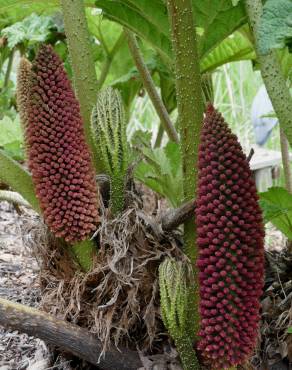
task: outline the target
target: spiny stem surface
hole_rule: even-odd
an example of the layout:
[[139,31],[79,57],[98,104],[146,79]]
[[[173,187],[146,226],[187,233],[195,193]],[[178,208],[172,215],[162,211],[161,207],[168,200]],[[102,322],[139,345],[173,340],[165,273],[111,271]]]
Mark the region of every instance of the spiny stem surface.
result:
[[271,51],[264,55],[260,53],[258,46],[259,44],[259,36],[258,31],[263,11],[262,0],[245,0],[246,8],[249,19],[250,25],[254,35],[256,52],[260,66],[261,74],[263,79],[269,96],[276,114],[279,120],[279,123],[285,134],[291,147],[292,145],[292,99],[284,77],[281,70],[280,64],[277,58],[276,51]]
[[100,173],[99,163],[96,154],[93,139],[91,135],[90,124],[90,119],[92,110],[95,103],[97,90],[97,81],[93,57],[90,42],[90,38],[85,15],[85,9],[83,0],[61,0],[61,4],[63,15],[65,30],[73,73],[74,86],[80,105],[80,109],[83,120],[86,139],[93,155],[93,159],[96,170]]

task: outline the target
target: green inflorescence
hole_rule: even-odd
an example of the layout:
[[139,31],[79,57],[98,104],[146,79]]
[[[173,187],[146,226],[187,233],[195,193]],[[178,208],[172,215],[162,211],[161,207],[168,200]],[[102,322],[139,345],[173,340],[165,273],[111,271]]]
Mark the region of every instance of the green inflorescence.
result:
[[98,92],[96,105],[93,109],[91,119],[91,127],[96,147],[103,169],[111,177],[111,210],[114,215],[122,211],[124,206],[124,199],[126,178],[129,160],[128,147],[126,136],[126,122],[124,116],[124,111],[121,98],[119,92],[110,87]]
[[191,310],[194,279],[191,265],[186,262],[178,261],[168,258],[159,266],[159,280],[161,303],[161,312],[163,321],[169,333],[174,340],[183,364],[184,370],[192,370],[199,369],[199,366],[193,346],[193,340],[194,335],[193,330],[193,325],[190,325],[190,320],[193,319],[193,310]]

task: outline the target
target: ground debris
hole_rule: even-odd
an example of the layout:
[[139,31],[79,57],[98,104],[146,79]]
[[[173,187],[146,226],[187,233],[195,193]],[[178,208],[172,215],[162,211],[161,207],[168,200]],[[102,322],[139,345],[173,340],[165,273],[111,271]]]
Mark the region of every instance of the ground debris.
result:
[[[12,206],[2,201],[0,204],[0,297],[31,306],[37,307],[40,299],[40,291],[37,276],[39,269],[35,259],[29,250],[25,248],[23,241],[22,227],[26,223],[30,222],[31,217],[36,217],[33,213],[24,210],[20,218]],[[7,331],[0,327],[0,369],[3,370],[37,370],[37,367],[32,367],[40,361],[47,364],[49,353],[46,346],[41,340],[13,331]]]
[[262,299],[262,317],[259,344],[256,354],[253,359],[253,363],[256,369],[287,370],[291,369],[292,365],[292,336],[287,333],[287,329],[292,326],[292,256],[288,248],[284,248],[280,252],[275,250],[271,252],[266,252],[266,273],[264,293]]

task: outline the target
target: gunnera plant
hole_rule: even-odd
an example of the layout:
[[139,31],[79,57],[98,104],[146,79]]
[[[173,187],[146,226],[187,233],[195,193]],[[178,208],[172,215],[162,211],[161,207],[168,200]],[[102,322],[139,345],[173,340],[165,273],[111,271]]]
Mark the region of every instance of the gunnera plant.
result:
[[259,312],[260,306],[259,299],[262,293],[264,272],[264,252],[263,243],[264,235],[261,211],[258,204],[258,198],[255,185],[249,165],[236,136],[231,132],[220,113],[216,111],[212,105],[208,105],[201,135],[201,142],[199,150],[199,178],[196,220],[198,236],[197,241],[199,249],[198,266],[199,270],[201,327],[199,332],[200,340],[198,346],[206,363],[213,369],[227,368],[244,362],[251,354],[256,343],[259,319]]
[[88,238],[95,229],[98,221],[98,196],[91,156],[85,140],[79,105],[60,59],[49,45],[42,45],[32,66],[29,97],[28,102],[28,117],[25,129],[25,138],[28,149],[28,162],[38,199],[39,199],[45,222],[56,236],[64,238],[67,242],[74,243]]

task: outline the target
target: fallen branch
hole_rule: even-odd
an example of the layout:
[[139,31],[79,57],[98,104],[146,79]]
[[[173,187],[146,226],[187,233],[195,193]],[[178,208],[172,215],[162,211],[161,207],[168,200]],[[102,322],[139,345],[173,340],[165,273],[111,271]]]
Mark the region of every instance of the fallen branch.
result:
[[169,231],[174,229],[183,223],[188,219],[193,216],[194,216],[195,207],[196,207],[195,199],[192,200],[175,209],[169,209],[161,218],[161,226],[164,231]]
[[51,315],[30,307],[0,298],[0,323],[3,327],[13,329],[41,339],[48,343],[74,355],[92,364],[97,365],[99,369],[106,370],[136,370],[142,366],[138,353],[125,349],[118,350],[113,347],[109,348],[104,357],[99,358],[102,350],[102,343],[92,334],[76,325],[57,319]]

